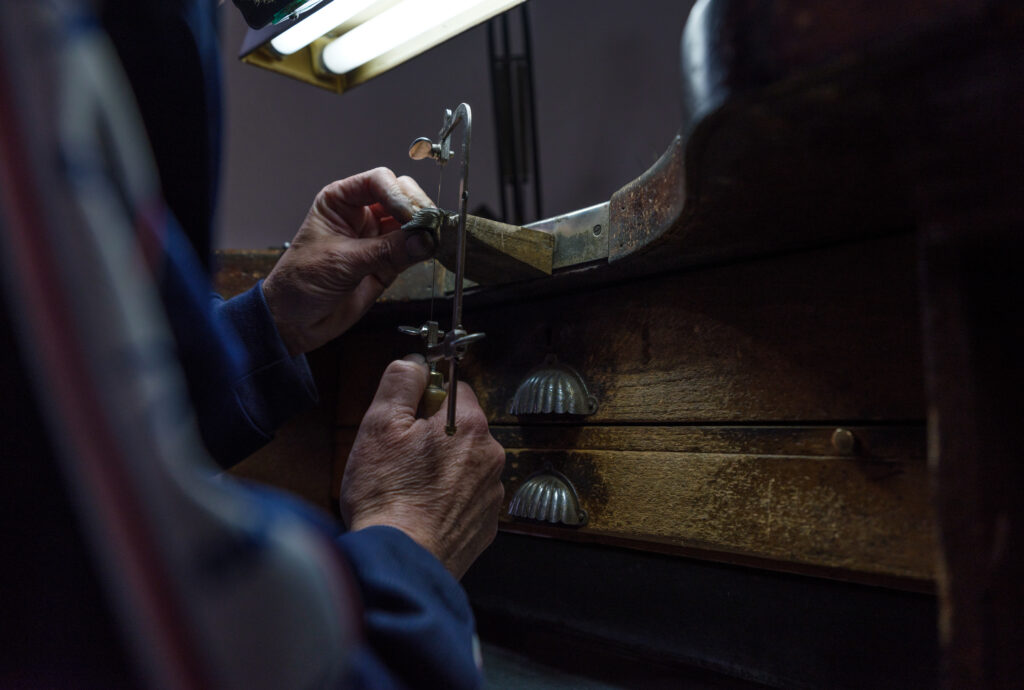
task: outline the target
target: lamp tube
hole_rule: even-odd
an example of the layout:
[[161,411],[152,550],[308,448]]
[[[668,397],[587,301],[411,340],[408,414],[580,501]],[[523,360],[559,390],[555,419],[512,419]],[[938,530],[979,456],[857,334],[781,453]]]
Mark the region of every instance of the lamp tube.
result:
[[334,0],[327,5],[316,10],[285,31],[269,41],[272,48],[281,55],[290,55],[304,48],[317,39],[331,31],[374,3],[377,0]]
[[486,4],[480,0],[447,0],[443,2],[428,0],[403,0],[380,14],[347,32],[330,43],[323,49],[322,60],[325,68],[334,74],[344,74],[445,23],[477,5]]

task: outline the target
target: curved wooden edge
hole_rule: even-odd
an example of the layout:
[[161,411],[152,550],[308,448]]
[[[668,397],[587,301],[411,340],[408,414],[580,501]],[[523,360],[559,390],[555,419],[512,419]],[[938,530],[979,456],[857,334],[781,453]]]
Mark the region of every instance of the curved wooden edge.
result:
[[[643,256],[634,269],[637,274],[706,260],[783,249],[862,234],[870,219],[910,217],[885,173],[891,167],[884,133],[897,93],[914,79],[923,58],[947,47],[954,52],[971,51],[970,42],[955,40],[964,21],[993,24],[988,3],[956,0],[932,4],[925,12],[915,1],[882,6],[844,2],[759,3],[746,0],[702,0],[693,7],[681,39],[681,87],[683,106],[681,129],[660,159],[650,169],[611,197],[609,262]],[[870,162],[844,179],[834,176],[853,155]],[[745,220],[747,237],[721,230]],[[854,197],[858,203],[844,206],[841,197]],[[872,193],[857,194],[857,188],[871,189]],[[669,256],[651,257],[663,249]]]
[[615,261],[630,255],[676,227],[677,222],[684,210],[686,198],[685,190],[684,141],[682,135],[677,135],[659,160],[645,173],[616,192],[610,200],[609,215],[609,262]]

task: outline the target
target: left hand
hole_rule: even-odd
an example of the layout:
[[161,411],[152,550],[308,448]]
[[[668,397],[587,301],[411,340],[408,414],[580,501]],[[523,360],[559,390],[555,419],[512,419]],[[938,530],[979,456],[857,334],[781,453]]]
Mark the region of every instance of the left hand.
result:
[[373,525],[387,525],[401,530],[434,555],[458,580],[495,537],[504,491],[500,477],[505,464],[505,451],[491,435],[485,414],[468,383],[459,382],[456,416],[458,431],[454,436],[445,432],[446,412],[441,409],[430,418],[417,418],[417,408],[428,381],[428,369],[422,355],[411,355],[386,367],[376,394],[361,423],[344,471],[339,504],[344,519],[353,532]]
[[332,183],[320,191],[293,241],[263,283],[263,292],[282,339],[292,355],[308,352],[326,343],[350,328],[370,307],[402,270],[434,253],[427,233],[418,233],[407,237],[400,230],[401,224],[410,220],[415,210],[434,205],[411,177],[396,177],[392,171],[382,167]]

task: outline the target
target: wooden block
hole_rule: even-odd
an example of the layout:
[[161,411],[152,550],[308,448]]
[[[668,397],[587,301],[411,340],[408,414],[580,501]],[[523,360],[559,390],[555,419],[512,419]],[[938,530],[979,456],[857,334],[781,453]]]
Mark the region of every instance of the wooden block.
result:
[[[465,277],[482,285],[506,283],[551,275],[555,240],[551,233],[506,224],[469,215],[466,224],[467,239],[465,261]],[[455,271],[457,250],[457,233],[453,229],[442,231],[441,243],[437,253],[438,260],[450,270]]]

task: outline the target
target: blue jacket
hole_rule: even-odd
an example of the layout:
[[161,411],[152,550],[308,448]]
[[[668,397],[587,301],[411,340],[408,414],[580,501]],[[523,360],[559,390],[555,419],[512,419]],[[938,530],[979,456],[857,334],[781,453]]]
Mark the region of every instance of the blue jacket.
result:
[[[216,3],[212,0],[106,0],[101,3],[101,19],[120,56],[135,92],[161,177],[164,197],[192,246],[168,246],[168,260],[178,262],[177,278],[161,286],[205,442],[215,458],[227,467],[267,442],[281,422],[316,401],[316,391],[305,357],[290,357],[276,330],[259,285],[232,300],[194,300],[195,284],[209,285],[208,275],[196,280],[197,264],[208,268],[220,162],[221,130],[221,92]],[[464,591],[436,559],[397,529],[379,527],[340,535],[336,541],[358,582],[364,609],[365,647],[357,652],[353,687],[478,687],[482,682],[475,658],[474,620]]]

